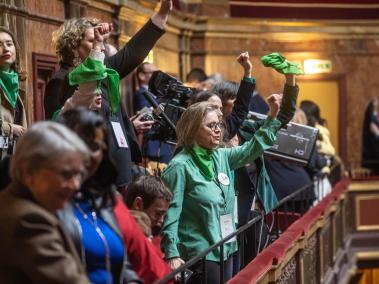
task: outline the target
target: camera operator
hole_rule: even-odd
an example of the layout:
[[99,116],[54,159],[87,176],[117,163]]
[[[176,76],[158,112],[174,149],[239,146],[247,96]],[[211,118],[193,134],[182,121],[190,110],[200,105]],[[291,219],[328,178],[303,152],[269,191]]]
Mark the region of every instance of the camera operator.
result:
[[[140,118],[137,126],[135,125],[137,132],[137,139],[142,151],[142,156],[149,161],[155,161],[161,163],[168,163],[172,156],[173,148],[163,141],[152,139],[150,129],[155,122],[150,110],[151,106],[144,96],[143,93],[148,90],[148,86],[153,73],[153,72],[158,70],[155,65],[148,62],[144,62],[137,68],[136,73],[139,89],[134,93],[133,100],[133,104],[136,115],[132,117],[133,123]],[[158,102],[156,97],[153,98]]]

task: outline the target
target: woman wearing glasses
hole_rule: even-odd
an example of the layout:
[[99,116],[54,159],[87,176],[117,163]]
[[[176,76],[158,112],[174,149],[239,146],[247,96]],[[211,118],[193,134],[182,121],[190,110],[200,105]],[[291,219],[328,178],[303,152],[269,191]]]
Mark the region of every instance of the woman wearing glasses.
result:
[[[222,116],[219,108],[208,102],[195,103],[184,112],[177,125],[178,146],[184,147],[169,164],[162,177],[174,194],[162,228],[162,241],[161,245],[167,261],[172,269],[176,269],[186,261],[195,256],[235,231],[235,217],[233,213],[235,198],[234,187],[231,181],[231,171],[253,161],[262,154],[264,150],[270,148],[274,143],[276,131],[280,128],[281,123],[276,118],[279,109],[280,101],[280,95],[271,95],[268,100],[270,108],[269,115],[262,127],[255,133],[252,139],[241,146],[232,148],[219,148],[223,133],[222,124]],[[206,256],[207,283],[219,283],[220,278],[220,250],[216,249]],[[233,239],[224,246],[224,263],[225,269],[224,282],[232,277],[232,255],[237,249],[237,242]],[[191,278],[190,282],[197,283],[201,268],[200,263],[191,268],[195,273]]]

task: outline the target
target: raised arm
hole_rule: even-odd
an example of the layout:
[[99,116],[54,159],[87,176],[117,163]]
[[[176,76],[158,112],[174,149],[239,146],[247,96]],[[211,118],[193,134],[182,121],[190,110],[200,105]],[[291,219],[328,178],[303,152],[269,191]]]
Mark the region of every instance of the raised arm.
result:
[[127,42],[125,46],[114,55],[104,60],[106,66],[115,70],[119,73],[120,77],[123,78],[135,69],[139,65],[142,63],[161,36],[164,34],[164,28],[168,18],[169,14],[172,9],[172,0],[161,0],[161,5],[159,11],[152,15],[151,19]]
[[[108,38],[110,33],[112,30],[112,26],[105,23],[103,23],[94,28],[94,42],[93,47],[87,59],[73,70],[70,73],[68,77],[71,86],[73,84],[78,84],[78,88],[70,98],[66,100],[62,108],[61,113],[73,108],[80,107],[85,107],[91,109],[96,109],[101,107],[101,99],[100,97],[101,91],[98,84],[104,77],[105,67],[103,63],[105,58],[104,51],[104,41]],[[100,103],[96,103],[96,97],[100,98]]]
[[273,146],[276,139],[276,133],[279,129],[281,124],[276,118],[279,111],[281,96],[277,94],[273,94],[268,99],[268,103],[270,108],[269,113],[267,118],[261,127],[256,131],[251,139],[242,145],[237,147],[221,149],[226,152],[227,156],[229,162],[230,168],[234,170],[254,161],[256,159],[263,154],[264,150],[268,149]]
[[244,76],[240,83],[236,99],[233,106],[232,112],[225,120],[227,131],[228,139],[230,139],[237,134],[238,129],[246,118],[249,110],[249,106],[251,95],[255,88],[255,79],[251,77],[252,71],[252,64],[250,60],[248,51],[243,53],[241,53],[237,59],[237,62],[243,67]]

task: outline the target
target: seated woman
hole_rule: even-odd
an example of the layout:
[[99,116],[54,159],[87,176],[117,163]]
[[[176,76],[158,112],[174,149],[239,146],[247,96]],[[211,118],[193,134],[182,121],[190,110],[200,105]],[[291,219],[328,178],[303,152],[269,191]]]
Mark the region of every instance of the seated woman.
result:
[[116,176],[116,170],[108,155],[105,126],[103,118],[99,115],[85,109],[74,109],[64,113],[60,118],[62,122],[75,131],[87,144],[91,152],[90,162],[87,166],[88,175],[86,180],[80,189],[80,191],[66,208],[59,213],[60,218],[73,239],[84,263],[88,276],[92,283],[98,284],[103,283],[119,283],[140,282],[139,278],[127,265],[127,257],[124,247],[123,237],[113,212],[113,208],[115,204],[115,192],[113,186]]
[[378,100],[375,98],[371,100],[366,109],[364,118],[362,138],[362,166],[369,168],[373,170],[375,174],[379,174],[379,117],[377,112]]
[[[269,98],[270,110],[269,116],[250,141],[241,146],[230,148],[219,148],[222,137],[222,118],[220,109],[207,102],[196,103],[190,106],[182,115],[177,125],[178,146],[182,146],[183,150],[176,155],[163,173],[163,179],[173,193],[173,198],[168,209],[161,232],[162,238],[161,247],[170,266],[174,269],[233,232],[235,228],[233,212],[235,199],[234,186],[231,182],[231,171],[253,161],[274,143],[276,131],[280,128],[280,122],[276,118],[279,108],[279,95],[274,95]],[[207,278],[207,283],[220,283],[220,261],[225,262],[225,281],[231,278],[232,268],[232,255],[237,249],[237,244],[234,239],[224,245],[224,259],[220,260],[220,250],[216,249],[206,256]],[[201,267],[200,263],[191,269],[196,271],[190,281],[197,283]]]
[[12,182],[0,195],[0,230],[1,234],[0,249],[0,278],[2,283],[59,283],[64,284],[71,283],[90,284],[71,239],[66,235],[56,215],[56,211],[62,208],[65,204],[80,187],[85,170],[84,166],[90,154],[87,147],[77,135],[62,125],[54,122],[41,122],[33,125],[25,135],[19,140],[16,151],[11,162],[10,171]]
[[142,282],[135,272],[148,283],[152,283],[160,277],[169,272],[162,259],[160,259],[151,243],[147,240],[122,201],[122,197],[115,191],[116,170],[110,157],[107,139],[107,132],[104,119],[99,115],[84,108],[69,110],[61,115],[60,120],[70,128],[76,131],[81,138],[85,141],[91,151],[91,160],[88,166],[88,178],[81,187],[80,192],[59,215],[73,239],[85,265],[90,280],[94,283],[119,283]]

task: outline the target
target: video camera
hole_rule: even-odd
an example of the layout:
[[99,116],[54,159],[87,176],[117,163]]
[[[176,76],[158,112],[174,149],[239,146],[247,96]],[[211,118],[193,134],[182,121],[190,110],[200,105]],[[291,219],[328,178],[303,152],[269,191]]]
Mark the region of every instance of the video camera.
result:
[[[302,166],[306,166],[309,162],[317,140],[319,130],[316,128],[291,122],[286,127],[279,130],[277,134],[277,139],[274,145],[269,149],[265,151],[265,155],[271,156],[289,161],[294,162]],[[258,121],[266,118],[268,116],[253,112],[249,112],[248,119],[255,121]]]
[[194,93],[192,89],[184,86],[182,82],[171,76],[161,71],[154,71],[149,82],[149,91],[145,91],[143,94],[153,108],[152,115],[143,115],[148,120],[154,120],[155,122],[151,130],[147,137],[153,140],[157,140],[171,144],[176,144],[176,125],[181,115],[186,110],[188,98]]

